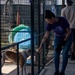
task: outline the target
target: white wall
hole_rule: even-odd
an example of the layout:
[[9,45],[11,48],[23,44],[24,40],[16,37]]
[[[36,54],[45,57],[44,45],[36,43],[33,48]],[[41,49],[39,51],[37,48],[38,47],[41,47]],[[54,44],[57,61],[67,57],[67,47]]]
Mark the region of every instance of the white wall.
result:
[[[62,5],[62,0],[57,0],[57,4],[56,2],[57,5]],[[75,0],[72,0],[74,3],[75,6]],[[66,4],[66,0],[65,0],[65,4]]]
[[56,6],[57,5],[62,5],[62,0],[57,0]]

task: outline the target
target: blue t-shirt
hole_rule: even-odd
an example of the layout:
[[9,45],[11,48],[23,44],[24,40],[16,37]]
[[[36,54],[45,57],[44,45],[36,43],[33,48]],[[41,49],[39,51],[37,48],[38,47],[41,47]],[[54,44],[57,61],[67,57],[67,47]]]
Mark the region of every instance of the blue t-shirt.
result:
[[70,27],[70,26],[67,20],[66,19],[62,17],[58,17],[59,21],[58,19],[58,22],[52,24],[48,24],[46,27],[46,30],[49,31],[53,30],[54,31],[56,36],[64,36],[66,33],[66,29]]

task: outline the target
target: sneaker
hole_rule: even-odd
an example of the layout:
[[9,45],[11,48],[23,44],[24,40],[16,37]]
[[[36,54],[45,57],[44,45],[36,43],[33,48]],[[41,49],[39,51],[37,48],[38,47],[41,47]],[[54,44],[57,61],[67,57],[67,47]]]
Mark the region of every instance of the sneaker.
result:
[[54,75],[59,75],[59,72],[55,72]]
[[64,72],[60,72],[59,75],[65,75],[65,73]]

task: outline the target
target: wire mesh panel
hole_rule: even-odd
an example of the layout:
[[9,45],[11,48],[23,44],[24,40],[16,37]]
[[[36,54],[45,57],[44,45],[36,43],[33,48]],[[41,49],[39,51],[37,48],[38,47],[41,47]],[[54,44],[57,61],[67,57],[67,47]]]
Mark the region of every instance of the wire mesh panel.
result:
[[[19,47],[19,52],[27,51],[27,50],[31,49],[31,40],[30,42],[31,38],[30,40],[31,36],[31,22],[33,21],[33,17],[31,20],[31,12],[32,12],[31,8],[31,4],[30,0],[3,0],[5,1],[1,0],[1,11],[2,9],[1,16],[1,46],[2,48],[11,44],[15,43],[20,42]],[[27,74],[31,74],[32,69],[34,66],[34,74],[36,75],[38,71],[39,67],[38,69],[38,53],[36,51],[38,47],[38,43],[40,43],[40,41],[38,41],[38,37],[36,37],[37,34],[38,36],[40,32],[39,31],[39,26],[40,28],[41,33],[43,30],[43,26],[42,28],[43,22],[42,24],[43,19],[43,15],[44,14],[40,13],[39,5],[42,3],[38,2],[40,0],[35,0],[34,3],[34,15],[33,13],[34,17],[34,26],[33,30],[34,40],[34,57],[31,61],[31,53],[30,56],[28,56],[26,63],[23,64],[26,64],[26,72]],[[2,73],[7,75],[10,74],[8,75],[17,74],[17,75],[20,73],[17,73],[17,68],[16,64],[12,64],[12,61],[7,59],[5,59],[5,63],[2,68]],[[26,42],[25,42],[22,40],[27,40],[25,39],[30,39]],[[31,64],[33,59],[34,63],[34,65]],[[17,61],[17,60],[16,56],[14,59]],[[2,53],[3,56],[2,57],[5,55]],[[20,55],[19,59],[20,61],[20,56],[21,57]],[[21,59],[23,62],[24,60]],[[39,25],[40,23],[41,25],[41,26]],[[42,8],[43,10],[43,7]],[[21,42],[22,41],[24,42]],[[8,51],[8,48],[7,49]],[[10,51],[10,48],[9,49]],[[42,61],[43,63],[43,60]],[[10,68],[11,67],[13,68]],[[6,69],[7,68],[9,69]],[[21,74],[21,71],[20,72]],[[24,73],[25,75],[25,72]]]
[[[30,33],[31,29],[30,27],[31,23],[31,16],[30,18],[31,14],[31,10],[29,9],[31,9],[30,5],[30,1],[28,0],[3,0],[5,1],[1,0],[1,11],[2,9],[1,16],[1,46],[2,48],[11,44],[15,43],[31,38],[31,31]],[[10,60],[5,59],[5,63],[3,67],[2,66],[2,71],[3,75],[4,73],[8,75],[8,74],[10,75],[14,74],[18,75],[20,73],[17,73],[17,68],[16,64],[12,64]],[[20,43],[19,45],[20,53],[22,49],[22,53],[24,50],[27,50],[31,48],[30,44],[28,43],[31,43],[29,39],[29,42]],[[31,66],[27,67],[26,65],[26,71],[27,75],[29,73],[31,73]],[[26,62],[24,62],[24,64],[28,64],[31,63],[31,58],[30,56],[28,57]],[[17,61],[16,56],[14,59]],[[26,47],[25,45],[26,43]],[[22,61],[24,61],[23,59]],[[23,64],[22,62],[21,64]],[[3,56],[3,53],[2,54]],[[11,67],[13,68],[10,68]],[[25,75],[25,72],[24,73]]]
[[[57,2],[56,0],[46,0],[46,4],[45,4],[45,10],[51,10],[56,16],[60,16],[61,10],[62,9],[62,5],[56,5]],[[48,63],[48,61],[50,61],[53,58],[53,55],[54,55],[53,47],[54,47],[54,32],[52,31],[50,32],[50,37],[49,37],[49,40],[47,41],[48,43],[46,44],[47,45],[47,48],[46,49],[47,49],[47,56],[46,56],[46,59]],[[49,42],[48,41],[49,41]]]
[[8,34],[10,34],[6,31],[9,31],[11,28],[11,26],[13,22],[12,23],[13,19],[13,4],[12,0],[11,1],[9,0],[2,0],[1,3],[1,39],[2,43],[1,41],[2,46],[8,43]]
[[[25,58],[22,58],[26,55],[23,56],[21,53],[24,52],[28,52],[28,54],[25,54],[29,57],[27,57],[27,61],[20,63],[21,64],[26,64],[26,74],[32,74],[30,75],[34,74],[33,75],[39,74],[41,70],[45,65],[48,61],[49,58],[50,60],[51,54],[52,53],[53,53],[52,47],[53,41],[53,32],[51,32],[51,36],[52,35],[47,41],[46,46],[44,45],[43,49],[41,54],[37,53],[38,48],[40,45],[40,43],[43,37],[46,26],[45,20],[44,16],[46,8],[47,9],[51,9],[51,4],[50,6],[51,0],[48,0],[46,3],[46,0],[1,0],[1,46],[2,48],[6,46],[8,47],[8,45],[17,43],[19,44],[18,48],[15,49],[17,54],[17,52],[19,49],[19,57],[17,60],[17,57],[14,58],[16,61],[19,60],[24,61]],[[11,60],[5,59],[5,63],[3,67],[2,68],[2,73],[8,75],[8,74],[11,75],[15,74],[18,75],[23,71],[21,68],[19,69],[18,70],[16,64],[12,64]],[[11,50],[12,47],[8,48],[4,49],[6,50]],[[21,67],[24,65],[20,66],[18,62],[19,67]],[[14,53],[11,54],[15,54],[17,56],[18,55]],[[23,74],[25,74],[25,69],[24,72]],[[3,52],[2,55],[4,55]],[[17,71],[20,70],[19,72]],[[13,68],[10,68],[11,67]],[[7,68],[9,69],[6,69]],[[32,73],[33,72],[35,73]]]

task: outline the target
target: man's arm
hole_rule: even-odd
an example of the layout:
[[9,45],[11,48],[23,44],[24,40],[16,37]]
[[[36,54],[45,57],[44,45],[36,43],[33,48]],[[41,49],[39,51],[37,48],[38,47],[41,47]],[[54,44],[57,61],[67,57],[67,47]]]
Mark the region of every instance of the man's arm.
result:
[[64,39],[65,42],[69,37],[71,33],[71,29],[69,28],[66,29],[67,33]]
[[60,52],[62,50],[62,46],[64,46],[69,37],[71,33],[71,32],[70,28],[68,28],[66,29],[67,33],[63,41],[61,41],[61,44],[60,42],[55,50],[58,52]]
[[38,50],[40,53],[40,49],[41,50],[44,43],[44,41],[45,43],[48,38],[50,33],[51,32],[47,31],[46,32],[41,42],[40,46]]
[[47,38],[49,37],[49,33],[51,32],[47,31],[46,32],[41,42],[40,46],[41,46],[45,43],[43,42],[46,42]]

